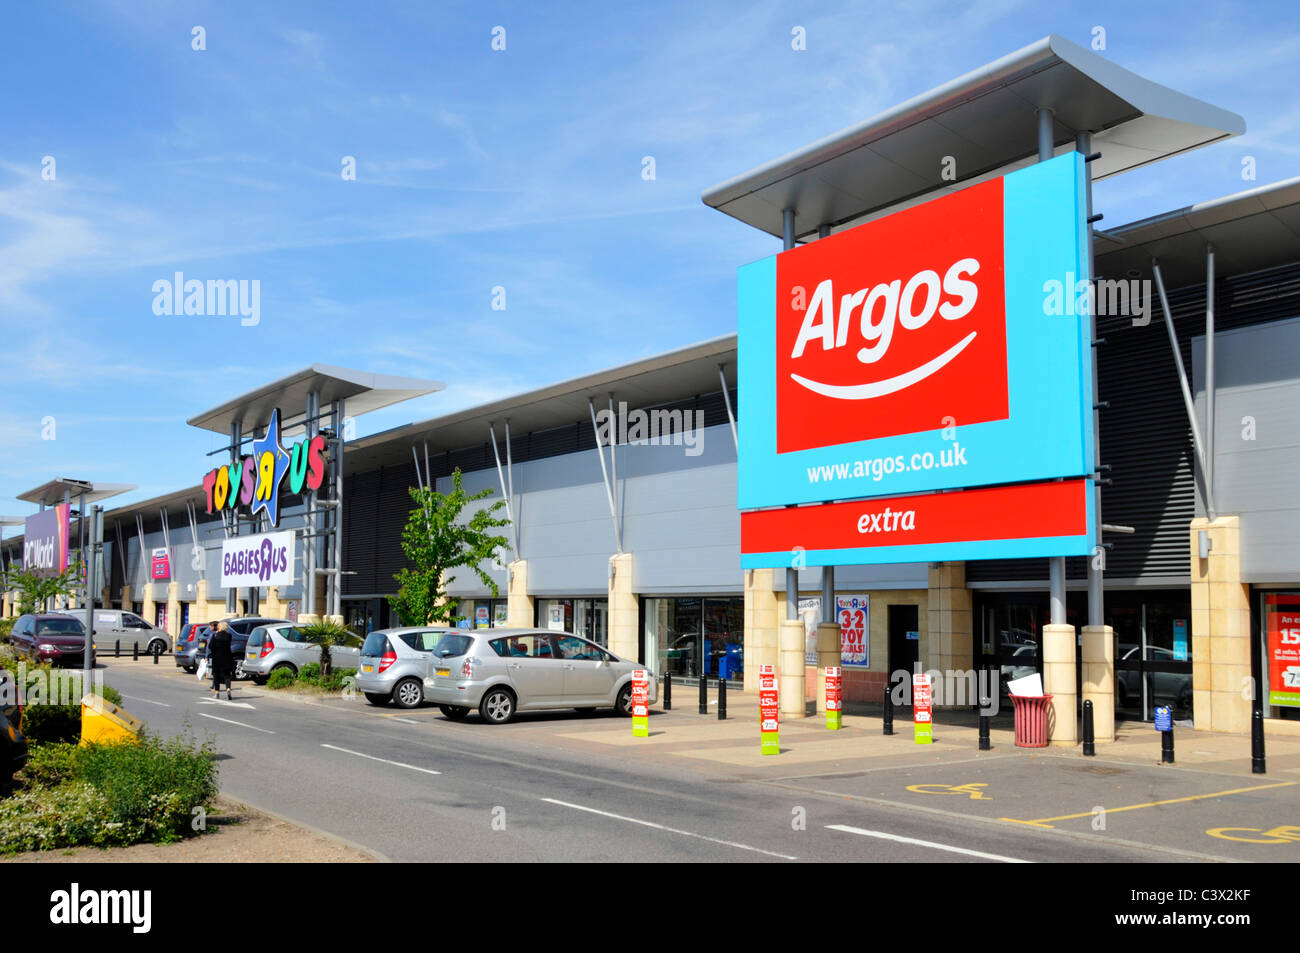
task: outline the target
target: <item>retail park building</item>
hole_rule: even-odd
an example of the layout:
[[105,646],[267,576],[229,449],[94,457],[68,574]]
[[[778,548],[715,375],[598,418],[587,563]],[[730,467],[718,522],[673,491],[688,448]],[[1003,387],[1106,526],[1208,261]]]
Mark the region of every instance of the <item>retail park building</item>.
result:
[[[291,583],[226,591],[220,587],[222,540],[273,529],[267,514],[208,513],[211,487],[200,484],[104,512],[102,605],[130,609],[176,634],[186,621],[206,621],[240,610],[290,616],[338,614],[359,631],[397,624],[386,603],[404,560],[399,543],[411,506],[408,488],[431,481],[444,490],[459,468],[470,492],[486,488],[509,500],[508,552],[484,568],[500,588],[495,596],[467,572],[448,581],[469,626],[548,626],[583,634],[663,675],[722,678],[751,690],[759,661],[774,661],[783,623],[806,621],[801,677],[808,698],[816,696],[820,607],[829,587],[863,635],[844,665],[846,698],[877,701],[894,671],[998,669],[1012,676],[1060,664],[1041,636],[1048,623],[1089,626],[1088,564],[1096,555],[1069,557],[1064,566],[1064,620],[1054,619],[1048,557],[838,564],[833,575],[793,554],[789,566],[743,569],[737,464],[747,420],[736,370],[747,341],[731,335],[366,437],[348,439],[348,418],[439,388],[432,382],[315,365],[192,418],[190,423],[231,437],[238,458],[280,408],[283,443],[320,436],[327,450],[319,487],[285,499],[277,523],[298,537]],[[1300,179],[1293,178],[1090,234],[1096,277],[1140,284],[1153,279],[1155,258],[1168,296],[1168,324],[1157,295],[1095,319],[1098,478],[1104,524],[1125,530],[1104,535],[1104,624],[1113,630],[1107,671],[1071,635],[1069,669],[1082,694],[1113,701],[1117,716],[1150,719],[1155,704],[1170,704],[1204,729],[1247,731],[1253,685],[1270,683],[1268,635],[1300,608],[1300,413]],[[1137,77],[1052,37],[870,120],[704,193],[706,202],[796,248],[1074,150],[1101,154],[1086,166],[1095,179],[1241,134],[1241,119]],[[1276,729],[1295,718],[1295,708],[1264,704]],[[168,577],[155,582],[151,553],[168,551]],[[1180,383],[1181,359],[1197,425],[1195,436]],[[21,560],[20,538],[2,542],[7,562]],[[944,156],[956,156],[956,181],[942,177]],[[195,461],[196,475],[226,460]]]

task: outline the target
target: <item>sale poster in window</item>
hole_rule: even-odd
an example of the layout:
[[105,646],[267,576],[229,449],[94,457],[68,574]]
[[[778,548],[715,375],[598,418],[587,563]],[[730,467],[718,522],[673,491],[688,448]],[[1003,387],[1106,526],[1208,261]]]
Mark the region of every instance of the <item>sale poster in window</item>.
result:
[[1266,600],[1268,641],[1269,704],[1277,706],[1300,707],[1300,595],[1269,595]]
[[865,594],[851,594],[836,596],[837,618],[841,633],[841,665],[848,667],[868,667],[870,663],[869,622],[869,596]]

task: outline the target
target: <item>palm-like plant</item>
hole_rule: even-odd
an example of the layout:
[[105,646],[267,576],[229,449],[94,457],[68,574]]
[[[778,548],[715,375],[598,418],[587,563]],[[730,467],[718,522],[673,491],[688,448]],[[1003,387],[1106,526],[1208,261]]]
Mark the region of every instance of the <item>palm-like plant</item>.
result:
[[328,677],[332,669],[331,647],[338,646],[353,647],[361,645],[363,640],[345,626],[339,623],[327,620],[323,620],[299,626],[299,631],[308,642],[320,646],[321,654],[321,679]]

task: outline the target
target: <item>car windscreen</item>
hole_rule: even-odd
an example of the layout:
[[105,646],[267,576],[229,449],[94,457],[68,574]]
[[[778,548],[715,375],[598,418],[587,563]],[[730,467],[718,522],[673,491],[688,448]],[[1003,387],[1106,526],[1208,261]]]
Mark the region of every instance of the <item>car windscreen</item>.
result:
[[432,651],[433,656],[437,658],[448,658],[459,657],[467,654],[473,644],[473,637],[466,635],[447,633],[441,635]]
[[388,639],[386,635],[381,633],[372,633],[366,637],[361,650],[361,655],[369,657],[382,657],[388,650]]
[[45,635],[84,635],[84,628],[81,622],[73,618],[64,618],[60,619],[54,619],[38,620],[36,634],[40,636]]

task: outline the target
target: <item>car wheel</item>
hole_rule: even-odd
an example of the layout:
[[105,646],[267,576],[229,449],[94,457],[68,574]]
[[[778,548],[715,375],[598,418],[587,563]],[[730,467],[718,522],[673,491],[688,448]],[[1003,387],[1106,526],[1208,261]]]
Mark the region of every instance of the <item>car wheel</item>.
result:
[[155,654],[160,655],[164,654],[167,650],[166,642],[160,639],[154,639],[149,642],[147,649],[147,654],[153,655]]
[[296,667],[290,663],[282,662],[273,666],[269,674],[272,674],[278,671],[288,671],[296,677],[298,673]]
[[367,701],[371,704],[380,707],[386,706],[390,703],[391,699],[390,695],[382,693],[377,693],[365,692],[364,694]]
[[183,666],[183,670],[187,673],[192,675],[197,672],[197,666]]
[[486,721],[493,724],[504,724],[510,721],[515,716],[516,700],[514,695],[509,689],[502,687],[495,687],[487,691],[481,700],[479,706],[479,714]]
[[460,706],[440,705],[439,709],[446,718],[453,721],[459,721],[465,719],[470,710],[468,707]]
[[392,700],[399,708],[411,709],[419,706],[423,701],[423,691],[421,682],[415,678],[405,678],[397,683],[392,692]]
[[244,673],[243,669],[244,665],[243,658],[236,662],[233,673],[233,680],[238,680],[244,678]]
[[630,683],[624,686],[620,691],[616,701],[615,710],[617,715],[625,717],[631,716],[632,712],[632,704],[631,700],[632,692],[632,687]]

